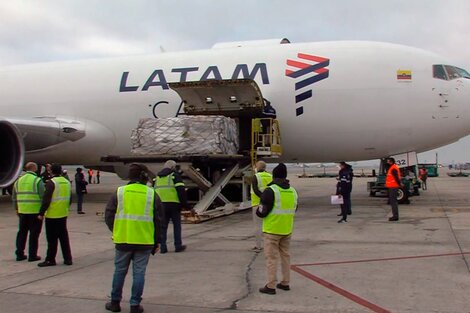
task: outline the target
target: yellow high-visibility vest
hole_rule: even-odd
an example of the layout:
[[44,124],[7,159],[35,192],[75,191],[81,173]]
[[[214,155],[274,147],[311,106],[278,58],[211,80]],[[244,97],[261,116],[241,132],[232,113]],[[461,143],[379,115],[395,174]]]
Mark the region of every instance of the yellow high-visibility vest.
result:
[[154,225],[154,212],[155,190],[143,184],[135,183],[124,186],[118,188],[117,193],[117,211],[115,217],[113,231],[113,240],[115,244],[133,244],[154,245],[155,242],[154,237],[155,226]]
[[[264,171],[255,174],[257,181],[258,189],[262,192],[267,188],[268,184],[272,182],[272,175],[269,173]],[[260,197],[257,196],[254,192],[253,186],[251,186],[251,202],[252,206],[256,206],[260,204]]]
[[276,185],[272,185],[268,187],[272,189],[274,193],[274,205],[272,211],[263,220],[263,232],[266,233],[278,235],[288,235],[292,233],[293,229],[294,218],[298,201],[298,196],[296,191],[294,188],[284,189]]
[[42,200],[40,194],[43,182],[35,173],[31,172],[27,172],[20,177],[14,185],[18,209],[18,213],[23,214],[39,214]]
[[71,185],[69,181],[65,178],[61,176],[58,176],[51,179],[55,186],[50,205],[45,214],[45,218],[60,218],[67,217],[69,212],[70,205],[71,189]]
[[161,177],[157,175],[154,188],[159,197],[162,202],[180,203],[180,201],[176,188],[180,186],[185,186],[183,182],[174,183],[174,174],[172,173],[168,175]]

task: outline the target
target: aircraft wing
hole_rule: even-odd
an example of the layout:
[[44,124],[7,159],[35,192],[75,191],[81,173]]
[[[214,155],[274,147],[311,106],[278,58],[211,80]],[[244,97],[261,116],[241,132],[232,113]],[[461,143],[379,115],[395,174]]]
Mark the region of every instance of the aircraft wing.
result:
[[85,123],[71,119],[55,117],[39,117],[37,118],[0,118],[0,187],[10,186],[21,173],[26,152],[38,151],[68,141],[76,141],[85,136]]
[[84,123],[79,121],[65,118],[53,117],[39,117],[30,119],[18,118],[7,118],[6,120],[15,126],[21,133],[26,151],[34,151],[43,149],[67,141],[75,141],[84,137],[85,135],[85,127]]

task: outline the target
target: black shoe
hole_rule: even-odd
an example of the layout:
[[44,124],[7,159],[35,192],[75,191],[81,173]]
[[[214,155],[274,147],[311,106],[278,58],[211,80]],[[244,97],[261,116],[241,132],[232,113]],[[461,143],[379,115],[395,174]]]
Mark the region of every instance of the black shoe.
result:
[[33,262],[41,260],[41,257],[39,256],[33,256],[35,257],[30,257],[28,258],[28,262]]
[[67,266],[73,265],[73,264],[72,260],[64,260],[64,265],[69,265]]
[[352,215],[352,212],[348,212],[347,215]]
[[86,213],[82,211],[78,211],[77,214],[84,214]]
[[263,287],[259,289],[259,292],[262,293],[271,295],[275,295],[276,294],[276,290],[268,287],[266,286]]
[[186,250],[186,245],[182,245],[181,247],[175,249],[175,252],[179,253],[177,252],[182,252]]
[[281,289],[287,291],[291,290],[290,289],[290,286],[288,285],[284,285],[280,283],[279,282],[276,286],[276,288]]
[[391,217],[387,220],[392,221],[399,221],[399,218],[397,217]]
[[21,255],[23,256],[18,256],[16,257],[16,261],[22,261],[27,259],[27,256],[25,255]]
[[160,248],[160,254],[166,254],[168,252],[167,248]]
[[105,305],[105,309],[112,312],[121,312],[120,302],[116,301],[110,301],[112,302],[107,302]]
[[342,216],[342,213],[338,213],[340,214],[337,214],[337,216]]
[[347,220],[343,219],[341,219],[337,222],[340,223],[347,223]]
[[38,267],[42,267],[55,266],[56,264],[55,260],[54,262],[53,262],[46,260],[44,262],[38,263]]
[[132,306],[131,304],[130,309],[130,313],[143,313],[144,311],[144,309],[142,305],[138,305]]

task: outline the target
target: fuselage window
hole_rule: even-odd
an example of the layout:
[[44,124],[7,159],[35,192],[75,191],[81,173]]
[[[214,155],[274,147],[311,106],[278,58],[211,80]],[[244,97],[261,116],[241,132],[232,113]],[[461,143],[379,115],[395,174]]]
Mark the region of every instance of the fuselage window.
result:
[[448,80],[448,78],[444,69],[444,66],[442,65],[433,65],[433,77],[438,79],[447,80]]

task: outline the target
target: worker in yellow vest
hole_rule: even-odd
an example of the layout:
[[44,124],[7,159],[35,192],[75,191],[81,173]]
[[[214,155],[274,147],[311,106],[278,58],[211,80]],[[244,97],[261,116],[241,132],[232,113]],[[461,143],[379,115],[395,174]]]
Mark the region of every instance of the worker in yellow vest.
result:
[[181,210],[189,210],[185,186],[183,181],[176,169],[176,162],[172,160],[169,160],[164,164],[164,168],[157,174],[154,187],[161,201],[164,212],[164,220],[162,221],[161,242],[161,248],[160,253],[167,253],[167,231],[170,220],[172,221],[173,225],[174,244],[175,252],[182,252],[187,248],[182,243]]
[[387,171],[385,185],[388,189],[389,195],[389,200],[392,210],[392,217],[389,218],[389,221],[398,221],[399,219],[398,200],[397,202],[398,189],[403,188],[403,184],[401,181],[401,175],[399,167],[396,164],[394,158],[388,158],[387,161],[389,167]]
[[251,183],[251,201],[253,216],[253,221],[255,240],[255,245],[254,250],[258,251],[262,250],[262,236],[260,219],[256,217],[256,212],[260,203],[262,194],[266,188],[272,181],[272,175],[266,171],[266,163],[263,161],[258,161],[255,165],[255,169],[256,173],[253,175]]
[[[30,162],[25,165],[26,173],[19,178],[14,185],[13,192],[13,199],[17,213],[19,217],[19,228],[16,240],[16,260],[21,261],[26,259],[30,262],[38,261],[42,258],[37,254],[38,250],[38,241],[42,228],[42,221],[38,219],[41,206],[42,199],[44,192],[44,184],[41,178],[37,176],[38,167],[36,163]],[[28,235],[29,232],[29,253],[27,258],[24,252]]]
[[38,264],[39,267],[55,266],[58,247],[58,242],[60,242],[62,253],[65,265],[73,265],[69,237],[67,227],[67,219],[71,202],[71,182],[62,176],[62,167],[58,164],[52,164],[51,167],[52,178],[45,183],[45,191],[40,211],[38,218],[42,220],[45,215],[45,221],[46,235],[48,246],[47,253],[45,261]]
[[114,312],[121,312],[120,302],[122,298],[122,291],[126,275],[131,261],[133,262],[133,282],[130,301],[130,313],[140,313],[144,311],[143,307],[140,305],[144,288],[145,274],[150,255],[154,255],[158,251],[160,224],[162,212],[161,203],[153,188],[147,186],[149,172],[146,166],[139,164],[130,164],[128,177],[130,181],[127,185],[119,187],[108,202],[105,213],[105,220],[108,227],[113,232],[113,241],[115,245],[115,270],[112,284],[111,301],[105,304],[105,309]]
[[[256,214],[263,219],[264,248],[264,252],[266,260],[267,276],[267,284],[258,290],[262,293],[273,295],[276,294],[276,288],[287,291],[290,290],[290,242],[293,229],[294,217],[297,209],[298,199],[297,193],[295,189],[291,187],[287,178],[287,167],[282,162],[273,169],[273,180],[262,194],[261,201],[261,205]],[[277,266],[280,257],[282,276],[282,280],[277,285]]]

